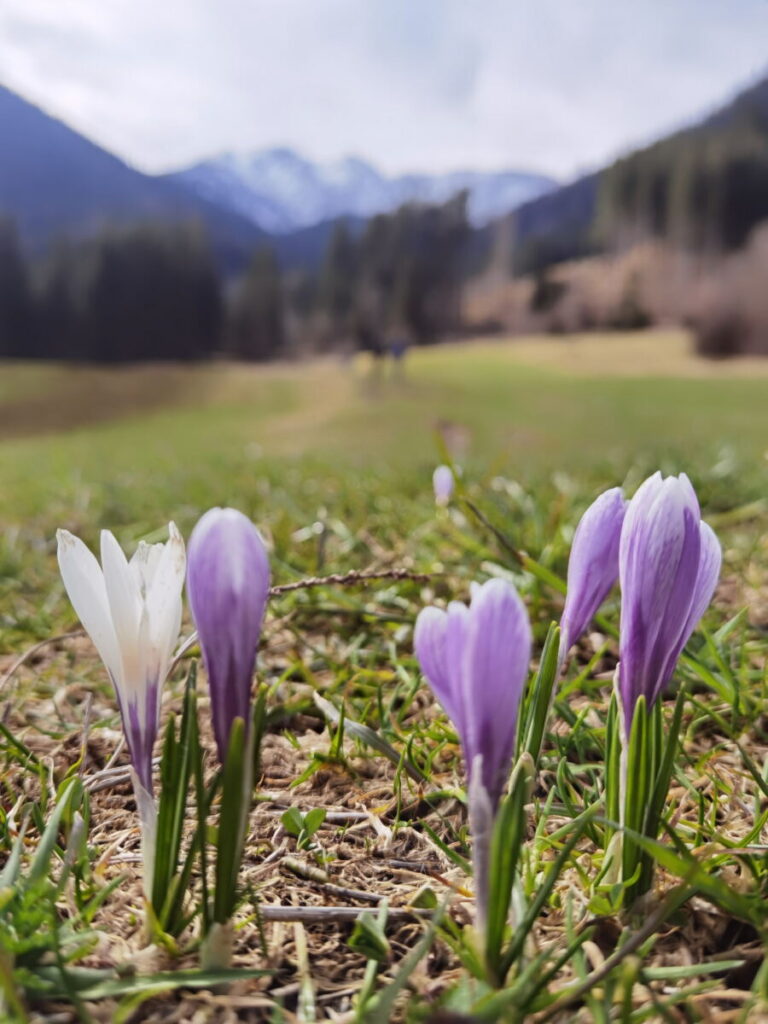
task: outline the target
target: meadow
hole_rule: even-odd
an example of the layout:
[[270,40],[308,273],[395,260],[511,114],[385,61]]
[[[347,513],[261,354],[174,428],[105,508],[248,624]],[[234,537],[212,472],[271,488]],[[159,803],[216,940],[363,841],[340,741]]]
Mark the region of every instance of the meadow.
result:
[[[0,375],[0,872],[15,845],[27,807],[22,896],[10,901],[0,882],[0,987],[10,1020],[275,1021],[756,1021],[767,1019],[768,867],[768,694],[765,671],[768,582],[768,367],[758,361],[706,363],[692,358],[682,331],[465,343],[410,352],[403,371],[328,358],[312,364],[104,369],[6,364]],[[600,878],[602,771],[618,623],[616,591],[567,664],[548,724],[521,855],[518,898],[529,908],[546,891],[504,986],[493,989],[472,953],[470,852],[460,748],[413,655],[413,622],[425,603],[467,599],[471,580],[512,579],[530,609],[536,658],[561,610],[569,549],[578,517],[601,490],[621,484],[628,495],[656,469],[689,473],[725,557],[713,605],[686,649],[664,710],[668,718],[685,683],[681,746],[667,799],[654,888],[639,914],[621,906],[620,893]],[[257,676],[266,693],[267,721],[247,846],[234,963],[240,974],[222,981],[196,972],[192,930],[176,944],[142,949],[138,833],[124,752],[112,763],[121,725],[110,684],[66,597],[56,566],[55,529],[67,528],[95,549],[104,526],[129,550],[141,539],[158,540],[172,518],[185,537],[206,508],[231,505],[251,516],[268,542],[274,584],[365,570],[381,578],[298,588],[269,602]],[[88,830],[65,884],[51,890],[33,886],[35,858],[59,788],[70,777],[82,781]],[[450,459],[462,471],[450,507],[436,510],[431,481],[433,466]],[[178,709],[194,646],[180,660],[166,688],[165,712]],[[65,815],[50,838],[49,856],[60,873],[75,819]],[[596,812],[570,846],[570,824],[591,806]],[[326,815],[310,835],[301,824],[315,807]]]

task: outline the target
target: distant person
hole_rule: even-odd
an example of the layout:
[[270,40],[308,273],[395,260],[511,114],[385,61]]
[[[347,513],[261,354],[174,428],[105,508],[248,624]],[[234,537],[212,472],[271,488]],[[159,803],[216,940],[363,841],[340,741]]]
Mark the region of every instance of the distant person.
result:
[[360,321],[355,330],[358,351],[370,353],[371,359],[371,368],[369,376],[369,382],[376,387],[380,383],[382,375],[382,366],[385,350],[381,335],[365,321]]
[[404,365],[405,359],[410,343],[409,337],[405,331],[399,330],[390,338],[388,347],[393,363],[393,376],[397,379],[402,379],[404,372]]

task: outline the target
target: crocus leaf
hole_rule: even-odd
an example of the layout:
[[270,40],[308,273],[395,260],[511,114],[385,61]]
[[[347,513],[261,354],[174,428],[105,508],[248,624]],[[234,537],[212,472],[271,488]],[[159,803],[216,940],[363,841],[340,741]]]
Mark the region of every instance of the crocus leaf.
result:
[[12,846],[10,854],[0,874],[0,891],[13,887],[19,875],[24,844],[24,839],[28,824],[28,817],[23,821],[18,834]]
[[59,829],[64,815],[70,805],[75,806],[81,798],[83,790],[82,783],[78,778],[68,783],[65,790],[59,798],[39,841],[36,852],[29,869],[28,878],[30,882],[36,882],[50,873],[52,859],[57,846]]
[[524,753],[515,769],[510,785],[510,793],[501,803],[495,820],[491,841],[487,918],[485,936],[485,950],[490,982],[495,985],[503,984],[504,979],[501,970],[502,959],[501,955],[513,890],[516,880],[516,870],[525,835],[527,817],[525,809],[529,799],[535,770],[530,754]]
[[551,623],[542,653],[538,671],[529,687],[521,710],[520,739],[522,750],[527,751],[537,766],[559,670],[559,658],[560,632],[556,624]]
[[544,907],[568,860],[576,845],[585,833],[594,816],[591,808],[571,823],[572,830],[571,834],[546,873],[523,917],[517,924],[511,940],[502,958],[500,976],[504,978],[522,952],[527,936]]
[[632,840],[652,857],[659,866],[682,880],[689,886],[699,891],[709,900],[737,918],[753,924],[757,929],[764,932],[766,925],[764,898],[750,898],[739,893],[716,875],[709,872],[693,855],[682,849],[674,850],[669,846],[659,841],[625,829]]
[[244,836],[246,810],[250,795],[250,786],[244,787],[246,760],[248,755],[244,720],[238,717],[232,722],[222,780],[222,794],[217,843],[213,921],[223,924],[230,919],[236,905],[237,881]]
[[365,1024],[387,1024],[391,1023],[395,1001],[402,990],[409,982],[414,971],[419,963],[427,954],[432,945],[435,934],[441,922],[450,897],[447,897],[435,912],[425,933],[417,944],[401,962],[393,980],[371,1000],[362,1019]]
[[184,899],[184,891],[180,889],[179,865],[184,828],[187,815],[188,793],[194,770],[193,758],[200,757],[199,745],[195,744],[196,732],[192,720],[196,718],[196,662],[190,666],[184,697],[184,702],[178,736],[174,716],[170,716],[166,729],[160,772],[162,786],[158,803],[157,834],[152,902],[159,926],[167,932],[174,909]]

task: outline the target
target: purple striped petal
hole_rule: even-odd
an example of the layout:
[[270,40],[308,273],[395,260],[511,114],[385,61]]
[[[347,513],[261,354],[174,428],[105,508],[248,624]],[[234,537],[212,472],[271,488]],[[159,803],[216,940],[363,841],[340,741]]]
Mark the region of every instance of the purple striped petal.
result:
[[152,763],[154,744],[157,735],[159,720],[158,710],[161,685],[159,681],[148,682],[145,689],[126,698],[127,703],[120,702],[123,723],[134,769],[139,780],[148,794],[153,794]]
[[568,568],[566,601],[561,622],[562,648],[565,653],[577,640],[587,627],[618,578],[619,570],[619,547],[621,532],[627,505],[620,488],[613,488],[600,495],[582,516],[574,535]]
[[714,532],[706,523],[700,522],[700,555],[690,610],[676,643],[670,647],[669,655],[662,672],[663,686],[671,678],[680,655],[711,601],[719,578],[722,560],[722,550]]
[[189,545],[187,582],[190,604],[199,635],[209,683],[214,731],[220,758],[223,762],[226,756],[231,728],[235,717],[241,717],[249,726],[252,679],[270,583],[268,556],[261,536],[251,521],[237,510],[215,508],[206,513],[193,530]]
[[464,746],[466,727],[466,695],[463,683],[463,655],[470,614],[470,610],[463,603],[454,601],[449,603],[447,610],[446,645],[446,665],[453,708],[452,717]]
[[446,654],[446,638],[448,623],[448,616],[444,611],[435,607],[425,607],[417,617],[414,633],[414,649],[422,671],[432,689],[451,720],[456,721],[456,708],[453,698],[450,679],[448,672]]
[[701,553],[691,609],[686,626],[686,640],[691,635],[703,616],[712,599],[720,574],[722,563],[722,551],[720,543],[711,527],[703,521],[700,525],[701,532],[700,537]]
[[474,590],[470,607],[453,601],[445,613],[432,608],[422,611],[417,622],[415,648],[423,672],[456,728],[462,743],[467,773],[471,777],[475,765],[480,765],[481,782],[495,808],[505,782],[514,748],[519,704],[527,677],[531,651],[531,631],[525,606],[512,585],[500,580],[493,580]]
[[503,580],[491,580],[484,585],[472,600],[467,626],[463,665],[466,730],[465,753],[469,767],[478,755],[482,755],[482,780],[495,808],[505,783],[514,749],[519,706],[527,678],[531,654],[532,639],[529,618],[524,604],[514,588]]
[[628,729],[635,705],[642,694],[651,706],[670,679],[680,654],[694,627],[710,600],[720,567],[719,546],[711,530],[701,524],[698,500],[687,476],[663,478],[657,473],[643,484],[630,503],[622,530],[620,549],[620,574],[622,598],[619,681]]

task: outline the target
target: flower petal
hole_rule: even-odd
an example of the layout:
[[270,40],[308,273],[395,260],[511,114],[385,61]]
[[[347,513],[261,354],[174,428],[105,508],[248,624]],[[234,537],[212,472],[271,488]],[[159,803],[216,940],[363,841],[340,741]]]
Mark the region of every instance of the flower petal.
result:
[[691,609],[686,627],[686,642],[700,621],[711,601],[719,578],[722,565],[722,551],[720,543],[712,528],[705,522],[700,523],[700,559]]
[[146,597],[146,610],[149,623],[153,668],[159,683],[164,682],[179,635],[182,615],[182,592],[186,569],[186,556],[184,542],[175,525],[172,521],[169,525],[169,539],[166,544],[157,546],[160,550],[154,560]]
[[688,624],[692,611],[701,555],[702,537],[698,500],[687,477],[661,479],[657,473],[642,485],[630,504],[623,524],[620,548],[620,572],[622,600],[619,680],[628,728],[638,697],[643,694],[651,705],[668,681],[690,632]]
[[65,588],[76,613],[86,631],[90,636],[117,690],[122,681],[122,665],[118,643],[111,617],[104,576],[96,558],[83,542],[68,531],[62,529],[57,531],[58,561]]
[[140,593],[146,596],[165,547],[163,543],[148,544],[144,541],[140,541],[133,555],[129,561],[129,565],[134,573]]
[[101,548],[103,572],[112,619],[122,658],[124,696],[141,691],[145,683],[139,643],[139,631],[142,608],[138,582],[113,534],[104,529],[101,534]]
[[452,710],[446,709],[452,719],[460,738],[466,754],[468,737],[467,728],[467,713],[466,708],[467,694],[471,687],[467,685],[464,656],[470,612],[466,605],[457,601],[451,601],[446,610],[447,620],[445,646],[445,656],[448,679],[448,688]]
[[455,485],[454,474],[448,465],[440,465],[434,470],[433,477],[433,486],[436,503],[440,506],[444,506],[448,504],[453,493]]
[[269,561],[264,543],[255,525],[237,510],[216,508],[206,513],[194,528],[189,545],[187,586],[192,611],[199,634],[209,681],[214,729],[221,761],[226,757],[232,723],[235,717],[241,717],[249,724],[251,688],[256,655],[270,584]]
[[517,591],[508,583],[498,579],[487,582],[473,598],[467,625],[463,667],[464,706],[467,738],[466,763],[471,764],[477,755],[482,755],[483,782],[495,805],[502,791],[514,749],[519,704],[526,684],[531,654],[532,636],[527,610]]
[[450,719],[455,722],[455,709],[446,657],[446,638],[448,623],[448,615],[442,610],[432,605],[422,609],[417,617],[414,630],[414,649],[422,672]]
[[578,525],[574,535],[568,567],[566,602],[561,620],[562,650],[567,651],[580,637],[615,583],[619,573],[619,549],[621,530],[627,506],[620,487],[603,492],[585,512]]

